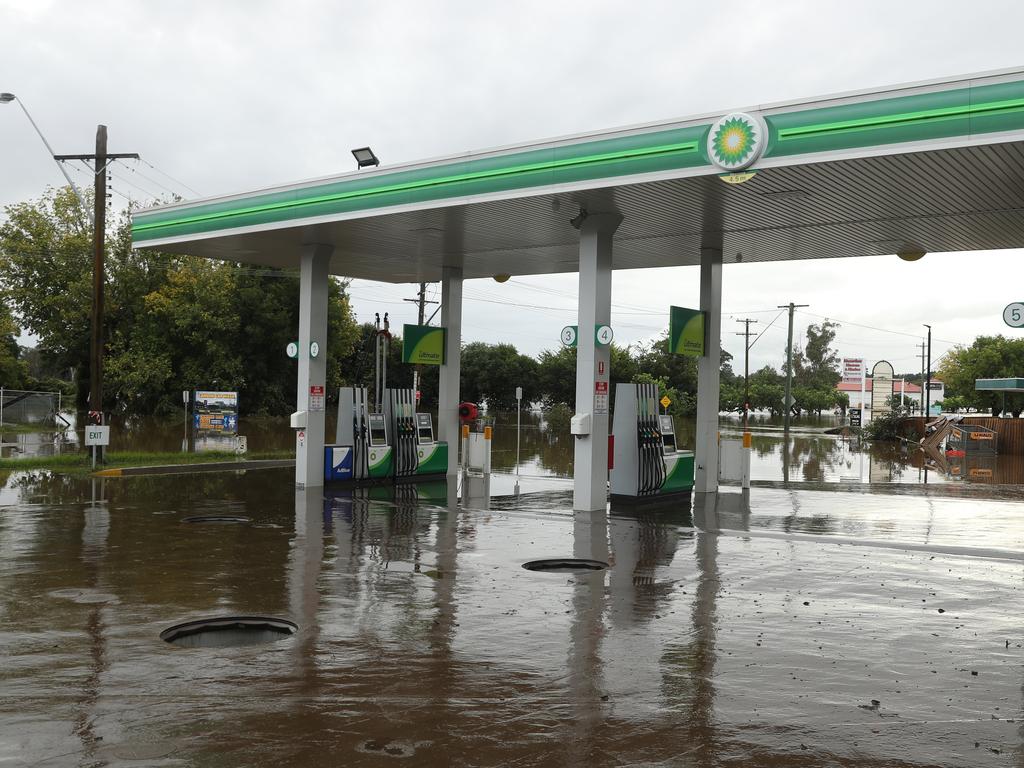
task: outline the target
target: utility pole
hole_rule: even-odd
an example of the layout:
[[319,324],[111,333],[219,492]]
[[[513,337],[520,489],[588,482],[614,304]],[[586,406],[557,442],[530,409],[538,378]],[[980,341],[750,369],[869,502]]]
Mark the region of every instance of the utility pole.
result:
[[921,350],[919,354],[921,362],[921,389],[918,406],[924,414],[925,382],[925,365],[926,353],[925,351],[926,345],[923,340],[920,345]]
[[[425,307],[426,303],[437,304],[440,302],[426,300],[425,296],[426,282],[420,282],[417,297],[410,299],[403,299],[403,301],[418,303],[418,325],[424,325]],[[414,399],[417,405],[419,404],[419,381],[421,369],[421,365],[415,365],[413,379]]]
[[93,254],[93,282],[90,355],[90,388],[89,401],[90,421],[98,420],[100,424],[104,423],[102,404],[102,387],[104,286],[105,221],[106,217],[107,197],[106,184],[108,163],[118,159],[139,159],[138,153],[107,153],[107,127],[99,124],[96,135],[95,154],[71,155],[53,155],[57,161],[79,160],[87,163],[92,162],[94,174],[94,223]]
[[794,309],[806,307],[810,305],[796,305],[791,302],[787,305],[783,305],[776,307],[782,309],[788,309],[789,315],[787,352],[787,376],[785,388],[784,409],[784,432],[787,437],[790,429],[791,413],[791,398],[793,373],[792,364],[793,332]]
[[925,386],[926,387],[925,396],[925,410],[924,414],[927,419],[930,415],[930,392],[931,370],[931,325],[924,324],[928,330],[927,341],[927,362]]
[[745,332],[738,332],[734,335],[741,335],[745,337],[744,383],[745,381],[744,394],[743,423],[743,431],[747,432],[748,421],[749,399],[749,374],[750,324],[759,322],[755,319],[744,318],[746,319],[737,319],[737,322],[745,323]]

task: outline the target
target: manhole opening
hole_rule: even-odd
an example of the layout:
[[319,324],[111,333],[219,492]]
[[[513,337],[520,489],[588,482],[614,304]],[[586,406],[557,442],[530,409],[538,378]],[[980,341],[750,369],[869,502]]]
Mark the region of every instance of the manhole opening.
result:
[[185,523],[194,523],[201,524],[205,523],[220,524],[246,524],[251,523],[251,518],[242,516],[222,515],[201,515],[186,517],[181,521]]
[[555,558],[531,561],[523,564],[523,568],[533,571],[560,573],[571,573],[600,571],[608,568],[608,564],[604,562],[595,560],[567,558]]
[[160,639],[179,647],[222,648],[265,644],[285,639],[293,635],[299,629],[295,623],[285,619],[269,617],[243,616],[228,616],[192,621],[173,626],[160,633]]

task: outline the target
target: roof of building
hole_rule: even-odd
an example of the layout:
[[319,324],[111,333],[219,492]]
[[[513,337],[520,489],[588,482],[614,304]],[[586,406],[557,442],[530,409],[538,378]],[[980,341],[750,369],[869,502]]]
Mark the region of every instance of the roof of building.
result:
[[[911,382],[898,379],[893,379],[893,391],[898,394],[901,390],[907,394],[919,394],[922,390],[921,386]],[[836,388],[840,391],[849,392],[860,392],[861,389],[860,380],[854,381],[840,381]],[[865,391],[869,392],[872,391],[873,379],[869,376],[865,382]],[[942,382],[933,376],[932,382],[941,384]]]

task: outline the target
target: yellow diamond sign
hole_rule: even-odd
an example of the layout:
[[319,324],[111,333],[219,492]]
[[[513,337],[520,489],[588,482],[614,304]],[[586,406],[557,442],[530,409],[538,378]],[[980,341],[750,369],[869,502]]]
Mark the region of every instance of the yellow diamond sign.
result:
[[661,398],[660,403],[662,407],[667,409],[671,403],[670,399],[666,394]]

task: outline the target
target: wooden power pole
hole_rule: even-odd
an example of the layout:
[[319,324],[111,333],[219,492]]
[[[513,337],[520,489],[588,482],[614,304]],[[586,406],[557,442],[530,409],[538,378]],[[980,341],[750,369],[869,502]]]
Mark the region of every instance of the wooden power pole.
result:
[[111,161],[119,159],[140,159],[137,153],[107,153],[107,126],[97,125],[95,154],[55,155],[57,161],[79,160],[91,164],[94,170],[93,259],[93,280],[90,355],[90,387],[89,402],[90,420],[99,419],[99,424],[104,422],[102,403],[103,326],[104,306],[104,272],[105,230],[107,199],[107,167]]
[[748,423],[749,399],[749,376],[750,324],[759,322],[755,319],[744,318],[736,321],[745,324],[745,331],[735,334],[745,336],[744,383],[745,381],[744,392],[743,425],[744,431],[747,431]]

